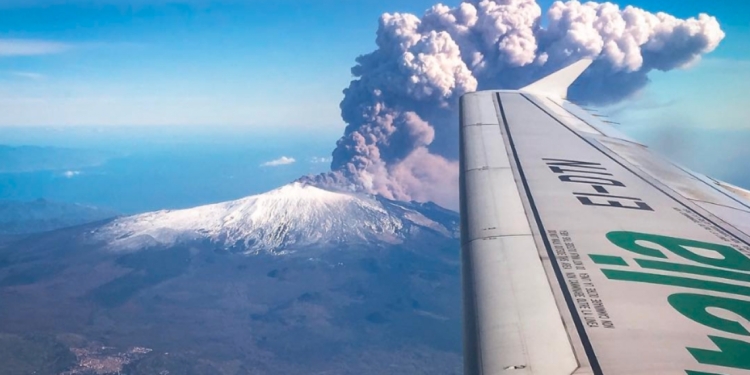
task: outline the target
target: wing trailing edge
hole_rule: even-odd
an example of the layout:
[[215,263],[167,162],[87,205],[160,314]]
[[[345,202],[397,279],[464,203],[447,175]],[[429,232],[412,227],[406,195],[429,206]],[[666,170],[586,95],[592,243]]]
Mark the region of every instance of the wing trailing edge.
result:
[[576,80],[593,62],[593,59],[582,59],[543,78],[521,89],[521,91],[548,96],[555,96],[561,98],[566,98],[568,89]]

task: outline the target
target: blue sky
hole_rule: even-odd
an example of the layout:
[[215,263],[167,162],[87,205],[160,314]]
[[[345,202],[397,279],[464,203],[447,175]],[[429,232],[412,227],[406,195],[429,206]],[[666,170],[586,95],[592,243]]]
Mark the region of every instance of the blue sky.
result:
[[[213,2],[191,1],[176,5],[143,0],[126,7],[110,1],[41,1],[5,2],[0,7],[0,36],[20,40],[53,41],[61,45],[40,46],[40,55],[0,57],[0,71],[4,72],[2,97],[18,115],[1,121],[6,124],[117,125],[181,124],[204,125],[340,126],[338,103],[350,77],[349,70],[355,57],[372,49],[378,14],[390,10],[422,11],[429,2],[414,2],[405,7],[394,1],[303,1]],[[46,114],[35,111],[45,104],[49,106]]]
[[[105,150],[119,154],[103,166],[77,168],[69,177],[62,171],[0,174],[0,199],[28,200],[42,197],[60,201],[94,204],[129,213],[166,208],[189,207],[263,192],[306,174],[327,171],[330,153],[344,129],[338,108],[356,56],[373,51],[378,17],[384,12],[400,11],[421,14],[433,1],[358,0],[194,1],[137,0],[128,2],[109,0],[0,0],[0,145],[37,145]],[[651,74],[652,84],[630,101],[605,109],[630,134],[673,159],[713,176],[750,188],[750,176],[745,169],[750,139],[750,93],[745,86],[750,80],[750,3],[735,1],[632,0],[625,3],[686,18],[705,12],[717,16],[727,36],[719,48],[691,69]],[[296,162],[267,168],[260,165],[283,156],[295,158]],[[544,10],[552,1],[541,1]]]
[[[357,0],[193,1],[136,0],[128,2],[108,0],[4,0],[0,7],[0,125],[51,125],[68,126],[91,125],[231,125],[262,129],[341,129],[338,104],[351,77],[349,71],[356,56],[373,50],[378,16],[384,12],[404,11],[422,14],[434,1]],[[704,12],[717,16],[727,34],[725,42],[705,60],[713,60],[688,71],[653,75],[654,83],[642,96],[668,101],[675,85],[705,84],[730,69],[736,76],[723,82],[713,91],[737,98],[727,111],[738,117],[750,102],[748,95],[736,82],[750,80],[750,65],[737,60],[750,60],[750,49],[745,41],[750,35],[749,3],[736,1],[631,0],[620,5],[632,4],[653,11],[665,11],[679,17],[689,17]],[[684,113],[685,108],[695,111],[695,101],[700,95],[683,95],[679,105],[671,106],[676,113]],[[720,123],[736,127],[741,125],[733,118]],[[544,10],[552,1],[540,1]]]

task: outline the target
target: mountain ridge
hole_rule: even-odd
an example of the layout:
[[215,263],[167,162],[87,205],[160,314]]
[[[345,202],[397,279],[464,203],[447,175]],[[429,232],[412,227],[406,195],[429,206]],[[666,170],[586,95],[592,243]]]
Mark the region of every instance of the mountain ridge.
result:
[[306,246],[319,246],[379,242],[390,244],[402,243],[425,232],[440,236],[454,238],[458,235],[458,214],[431,203],[399,202],[375,196],[351,192],[331,191],[300,182],[293,182],[268,192],[230,201],[178,210],[163,210],[118,218],[91,233],[91,238],[108,243],[110,250],[130,251],[153,246],[167,246],[199,240],[207,241],[222,248],[248,253],[268,252],[274,254],[285,254]]

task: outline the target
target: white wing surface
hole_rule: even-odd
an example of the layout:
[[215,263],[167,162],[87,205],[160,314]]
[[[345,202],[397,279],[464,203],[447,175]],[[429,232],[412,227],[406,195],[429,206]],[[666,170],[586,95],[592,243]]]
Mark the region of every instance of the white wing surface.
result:
[[465,331],[465,374],[552,375],[574,374],[637,375],[691,375],[750,374],[750,206],[747,191],[687,170],[652,153],[647,147],[623,135],[600,118],[562,98],[568,86],[591,62],[579,62],[519,91],[487,91],[465,94],[461,101],[461,201]]

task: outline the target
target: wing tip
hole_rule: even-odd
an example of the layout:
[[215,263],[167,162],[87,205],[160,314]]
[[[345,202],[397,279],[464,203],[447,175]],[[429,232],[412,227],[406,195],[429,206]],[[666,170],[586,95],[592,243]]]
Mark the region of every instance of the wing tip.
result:
[[522,91],[557,96],[561,98],[566,98],[568,89],[588,68],[592,64],[594,60],[590,58],[583,58],[536,81],[520,89]]

